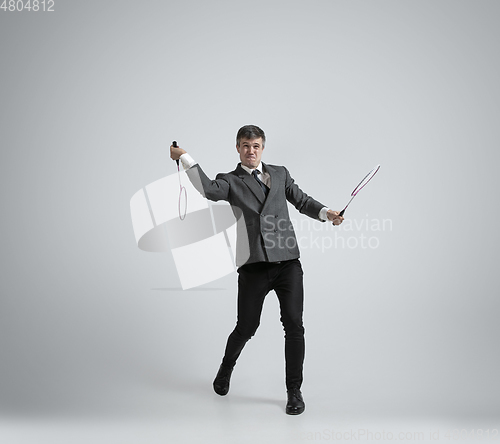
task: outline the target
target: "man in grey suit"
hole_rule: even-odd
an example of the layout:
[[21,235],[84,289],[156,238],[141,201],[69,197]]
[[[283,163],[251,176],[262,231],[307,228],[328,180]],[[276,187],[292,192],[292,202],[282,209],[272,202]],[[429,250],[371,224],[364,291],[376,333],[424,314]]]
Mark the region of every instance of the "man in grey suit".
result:
[[201,168],[187,152],[179,147],[171,146],[171,159],[180,159],[191,181],[207,199],[215,201],[222,200],[228,201],[236,214],[242,213],[246,236],[238,232],[236,261],[238,268],[238,309],[236,326],[228,338],[224,356],[213,385],[215,392],[222,396],[228,394],[231,375],[237,359],[246,343],[255,333],[258,327],[265,297],[272,289],[276,292],[280,305],[281,319],[285,332],[285,349],[287,401],[286,414],[301,414],[305,408],[301,390],[305,350],[304,329],[302,321],[303,307],[303,273],[299,258],[298,244],[288,213],[287,201],[294,205],[298,211],[314,219],[322,221],[330,220],[336,226],[344,221],[338,212],[331,210],[303,192],[294,181],[285,167],[266,164],[260,161],[265,145],[265,133],[258,126],[246,125],[237,132],[236,146],[241,161],[235,170],[229,173],[218,174],[215,180],[209,179]]

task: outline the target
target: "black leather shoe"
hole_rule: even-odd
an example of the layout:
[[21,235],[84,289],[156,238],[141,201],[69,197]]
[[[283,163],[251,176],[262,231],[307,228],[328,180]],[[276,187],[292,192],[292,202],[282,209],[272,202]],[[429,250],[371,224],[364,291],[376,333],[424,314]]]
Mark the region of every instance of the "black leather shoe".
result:
[[293,415],[297,415],[302,413],[305,409],[305,404],[303,400],[301,391],[297,388],[293,388],[288,390],[287,391],[288,401],[286,407],[286,414]]
[[213,387],[215,392],[220,395],[223,396],[227,394],[229,390],[230,384],[230,379],[233,369],[234,368],[223,367],[225,366],[221,365],[213,383]]

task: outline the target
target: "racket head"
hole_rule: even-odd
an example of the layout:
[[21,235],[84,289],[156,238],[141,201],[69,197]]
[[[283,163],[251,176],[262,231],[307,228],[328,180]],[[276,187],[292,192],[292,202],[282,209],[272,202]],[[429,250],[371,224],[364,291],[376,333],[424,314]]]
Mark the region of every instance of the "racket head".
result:
[[186,216],[187,210],[187,192],[185,187],[181,186],[179,197],[178,206],[179,216],[180,220],[184,220]]
[[380,164],[379,164],[370,171],[356,187],[351,194],[353,197],[357,195],[361,190],[373,177],[378,171],[380,168]]

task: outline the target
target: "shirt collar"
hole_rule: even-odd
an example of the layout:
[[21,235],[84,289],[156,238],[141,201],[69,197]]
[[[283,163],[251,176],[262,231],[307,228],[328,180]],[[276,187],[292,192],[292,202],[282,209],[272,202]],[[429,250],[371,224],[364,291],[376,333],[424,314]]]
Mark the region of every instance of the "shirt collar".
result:
[[[249,174],[252,174],[254,170],[254,169],[251,169],[246,166],[242,164],[241,163],[241,167]],[[255,170],[259,170],[262,175],[263,172],[263,166],[261,161]]]

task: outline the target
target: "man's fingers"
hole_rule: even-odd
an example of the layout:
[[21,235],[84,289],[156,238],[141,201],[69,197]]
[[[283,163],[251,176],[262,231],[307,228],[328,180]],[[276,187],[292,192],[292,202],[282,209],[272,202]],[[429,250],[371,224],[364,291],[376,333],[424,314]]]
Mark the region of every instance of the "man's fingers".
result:
[[331,210],[329,211],[328,212],[328,219],[335,225],[339,225],[344,219],[341,215],[340,217],[340,212]]
[[171,145],[170,148],[170,157],[174,160],[178,160],[186,151],[181,148],[178,146]]
[[171,145],[170,148],[170,157],[174,160],[180,159],[179,158],[180,156],[175,152],[178,148],[179,147],[174,147],[174,145]]

